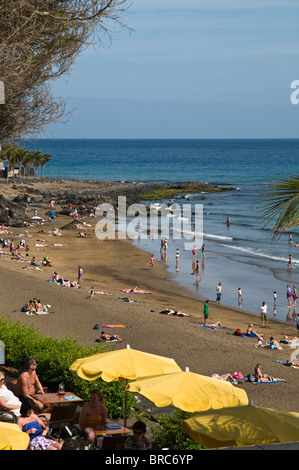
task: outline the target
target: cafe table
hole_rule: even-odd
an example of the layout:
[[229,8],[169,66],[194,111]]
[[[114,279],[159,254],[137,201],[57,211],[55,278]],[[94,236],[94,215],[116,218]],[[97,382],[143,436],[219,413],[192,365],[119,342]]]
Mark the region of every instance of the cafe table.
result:
[[129,428],[123,426],[119,423],[115,422],[109,422],[108,421],[107,426],[101,426],[100,429],[96,429],[95,432],[96,436],[110,435],[127,434],[131,434],[132,430]]
[[106,426],[101,426],[100,429],[96,429],[95,432],[98,448],[104,450],[123,450],[125,441],[130,434],[133,433],[131,429],[124,426],[117,422],[108,422]]
[[45,405],[59,405],[63,404],[64,405],[74,403],[81,402],[84,400],[79,397],[71,392],[65,392],[64,395],[58,394],[58,392],[48,392],[43,394],[39,393],[32,396],[39,400]]

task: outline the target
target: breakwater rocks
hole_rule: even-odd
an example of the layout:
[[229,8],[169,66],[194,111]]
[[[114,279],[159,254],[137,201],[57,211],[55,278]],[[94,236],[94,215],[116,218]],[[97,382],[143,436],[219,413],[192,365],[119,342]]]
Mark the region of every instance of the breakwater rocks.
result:
[[[96,181],[78,180],[69,180],[57,178],[44,178],[29,177],[21,181],[1,181],[0,188],[0,224],[5,225],[19,227],[31,221],[31,210],[49,209],[51,200],[55,200],[55,207],[60,206],[61,210],[56,213],[68,215],[73,208],[77,208],[79,215],[81,208],[94,211],[99,204],[106,203],[117,206],[119,196],[125,196],[127,205],[147,200],[158,200],[176,198],[187,198],[188,194],[201,192],[204,199],[204,193],[210,192],[234,190],[236,188],[223,188],[200,182],[189,182],[173,184],[150,184],[131,182]],[[30,211],[28,211],[27,198],[30,197]]]

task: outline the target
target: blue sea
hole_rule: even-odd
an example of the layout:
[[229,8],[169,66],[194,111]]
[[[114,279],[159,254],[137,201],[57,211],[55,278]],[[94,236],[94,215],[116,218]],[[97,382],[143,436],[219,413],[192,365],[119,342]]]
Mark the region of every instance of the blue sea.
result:
[[[30,150],[39,150],[51,154],[52,159],[44,168],[43,176],[76,179],[143,182],[150,183],[171,183],[191,181],[199,181],[225,187],[233,187],[235,190],[218,193],[190,194],[185,197],[161,202],[168,204],[191,205],[192,209],[197,204],[203,204],[203,242],[206,248],[206,257],[202,258],[199,246],[197,257],[200,263],[201,281],[197,283],[193,274],[192,252],[185,249],[184,237],[177,239],[171,231],[166,256],[160,252],[160,238],[157,227],[143,226],[143,230],[153,228],[152,237],[140,237],[134,243],[166,264],[170,278],[187,287],[193,293],[201,297],[210,299],[213,320],[213,304],[217,283],[222,282],[222,303],[258,314],[262,301],[267,303],[270,316],[283,320],[292,320],[295,308],[289,311],[286,296],[286,284],[299,286],[299,248],[294,247],[299,238],[299,229],[291,231],[293,243],[289,243],[289,233],[284,233],[274,241],[271,236],[271,225],[262,223],[259,209],[267,193],[269,183],[281,178],[288,178],[298,173],[299,149],[299,139],[246,140],[101,140],[40,140],[23,144]],[[243,305],[238,305],[238,290],[240,286],[243,294]],[[288,269],[288,255],[292,253],[294,269]],[[277,291],[277,306],[274,310],[273,291]],[[179,265],[177,264],[175,254],[180,249]],[[232,221],[228,226],[226,222],[228,215]]]

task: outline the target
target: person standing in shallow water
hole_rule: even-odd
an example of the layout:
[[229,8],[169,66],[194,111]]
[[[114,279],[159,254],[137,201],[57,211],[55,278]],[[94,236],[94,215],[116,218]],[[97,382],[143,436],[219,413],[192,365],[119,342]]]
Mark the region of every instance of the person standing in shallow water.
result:
[[242,290],[240,286],[238,289],[238,306],[241,306],[243,301],[243,299]]
[[221,299],[222,291],[222,287],[221,282],[219,282],[216,288],[216,302],[220,303]]

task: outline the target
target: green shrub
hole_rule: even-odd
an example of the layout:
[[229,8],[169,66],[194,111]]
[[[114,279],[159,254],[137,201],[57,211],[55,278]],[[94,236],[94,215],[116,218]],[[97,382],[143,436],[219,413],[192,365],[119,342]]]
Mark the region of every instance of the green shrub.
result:
[[203,446],[200,444],[194,442],[192,438],[185,434],[181,432],[181,426],[183,420],[188,418],[191,414],[190,413],[186,413],[179,409],[175,409],[173,413],[169,415],[164,414],[159,416],[158,421],[158,425],[153,428],[152,433],[153,439],[155,443],[155,447],[159,449],[165,448],[183,450],[202,450]]
[[[90,348],[78,343],[75,339],[67,337],[60,340],[45,337],[33,328],[25,326],[19,322],[13,322],[8,316],[0,318],[0,341],[4,342],[5,350],[5,364],[22,371],[24,358],[31,355],[36,357],[38,364],[38,374],[42,384],[48,386],[50,391],[56,392],[60,383],[65,383],[65,389],[77,395],[82,398],[84,403],[88,401],[91,389],[97,388],[101,390],[105,397],[105,401],[108,411],[108,415],[110,419],[116,419],[123,418],[124,411],[125,381],[113,382],[108,383],[100,379],[93,381],[86,381],[79,377],[76,373],[69,371],[69,368],[76,359],[107,351],[104,346]],[[127,394],[127,416],[130,416],[132,407],[135,403],[135,397],[131,394]]]

